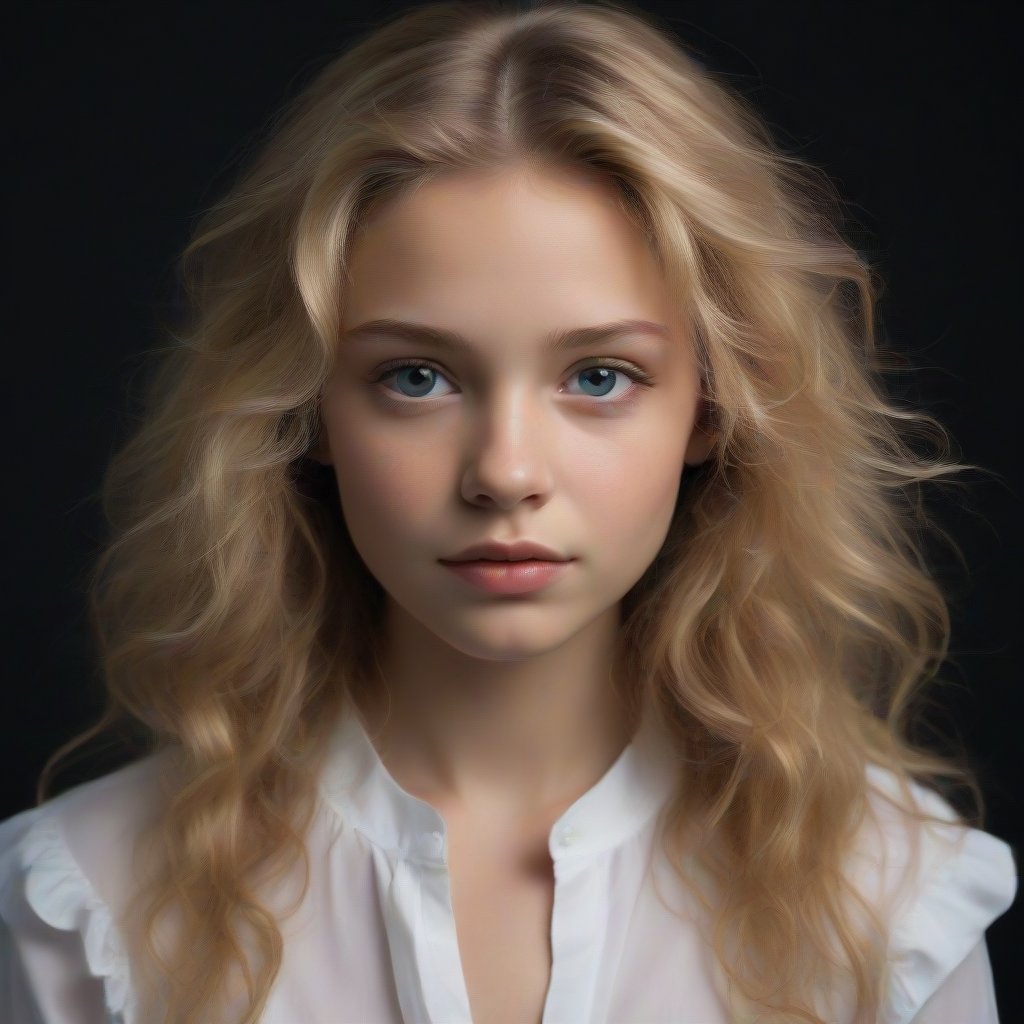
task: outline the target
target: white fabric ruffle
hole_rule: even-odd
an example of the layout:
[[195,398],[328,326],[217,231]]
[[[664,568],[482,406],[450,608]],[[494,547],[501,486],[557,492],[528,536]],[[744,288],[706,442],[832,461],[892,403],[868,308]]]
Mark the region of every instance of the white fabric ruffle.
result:
[[[879,1024],[907,1024],[945,980],[984,937],[987,927],[1013,904],[1019,884],[1014,852],[1008,843],[987,832],[963,826],[951,805],[938,793],[913,781],[910,789],[921,810],[944,820],[945,824],[927,823],[921,827],[917,882],[897,898],[889,947],[890,980],[887,1001]],[[906,866],[909,849],[886,804],[882,812],[891,831],[886,845],[887,873]],[[876,788],[901,802],[901,796],[893,773],[870,764],[867,775]]]
[[1007,843],[984,831],[970,829],[963,833],[955,854],[937,857],[938,865],[933,861],[928,879],[903,910],[891,936],[890,959],[894,964],[884,1024],[908,1024],[928,999],[982,939],[988,926],[1013,904],[1017,889],[1017,868],[1011,848]]
[[135,1017],[135,1001],[130,979],[129,963],[123,948],[118,930],[109,911],[73,858],[61,830],[57,816],[46,809],[33,809],[30,814],[40,814],[9,852],[15,859],[14,865],[0,866],[0,878],[6,879],[7,886],[1,897],[7,915],[16,916],[17,911],[10,909],[20,890],[32,911],[50,927],[64,931],[77,931],[82,938],[86,964],[91,975],[102,980],[110,1024],[133,1024]]

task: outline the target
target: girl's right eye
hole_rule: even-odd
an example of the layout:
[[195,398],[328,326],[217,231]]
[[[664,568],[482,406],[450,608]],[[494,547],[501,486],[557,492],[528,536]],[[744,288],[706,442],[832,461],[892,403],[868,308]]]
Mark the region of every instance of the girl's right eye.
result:
[[[430,387],[437,376],[444,377],[443,373],[431,364],[426,362],[411,360],[397,360],[386,364],[380,368],[381,372],[374,380],[374,384],[380,384],[389,378],[396,377],[404,370],[409,369],[428,372],[420,372],[410,375],[412,380],[405,378],[413,392],[420,391],[420,394],[413,394],[404,396],[409,398],[426,397]],[[439,397],[434,394],[428,397]]]

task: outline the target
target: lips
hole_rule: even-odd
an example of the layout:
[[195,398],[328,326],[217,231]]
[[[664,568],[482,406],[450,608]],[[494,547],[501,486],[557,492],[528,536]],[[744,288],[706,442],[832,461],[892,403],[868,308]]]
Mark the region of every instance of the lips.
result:
[[501,562],[532,561],[559,562],[571,561],[572,557],[566,556],[552,548],[534,541],[525,539],[509,543],[488,540],[471,546],[454,555],[440,561],[446,564],[475,561]]
[[466,582],[483,591],[500,595],[524,595],[539,591],[552,584],[570,569],[570,560],[557,561],[534,559],[516,560],[477,559],[468,561],[452,561],[443,564]]

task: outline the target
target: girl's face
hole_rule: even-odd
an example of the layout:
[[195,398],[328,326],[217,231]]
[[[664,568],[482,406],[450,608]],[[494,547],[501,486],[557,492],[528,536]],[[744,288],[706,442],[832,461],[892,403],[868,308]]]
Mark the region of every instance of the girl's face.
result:
[[[699,373],[686,329],[642,238],[616,206],[608,186],[572,172],[515,168],[492,174],[462,172],[435,179],[377,212],[350,252],[351,285],[345,297],[337,363],[323,394],[324,437],[318,455],[334,465],[345,522],[359,554],[399,610],[459,652],[489,660],[515,660],[554,649],[617,605],[653,561],[666,537],[685,465],[705,459],[712,441],[693,427],[698,410]],[[439,562],[480,541],[534,540],[573,560],[551,583],[529,594],[501,595],[479,589]],[[462,335],[466,348],[442,347],[392,332],[357,334],[355,328],[387,317]],[[578,347],[553,347],[554,332],[623,320],[656,324]]]

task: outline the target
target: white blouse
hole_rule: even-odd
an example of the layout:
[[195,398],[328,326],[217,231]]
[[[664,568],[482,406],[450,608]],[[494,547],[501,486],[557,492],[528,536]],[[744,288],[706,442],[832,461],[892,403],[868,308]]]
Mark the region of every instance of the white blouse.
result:
[[[408,793],[389,775],[357,715],[344,713],[334,731],[308,843],[311,865],[309,890],[297,913],[283,922],[284,959],[262,1020],[265,1024],[472,1024],[450,897],[445,820],[432,806]],[[654,840],[656,823],[675,782],[670,749],[660,729],[647,720],[604,776],[563,813],[549,835],[556,884],[550,929],[552,960],[542,1024],[734,1024],[747,1018],[727,1002],[724,977],[695,927],[695,900],[672,873]],[[0,1020],[6,1024],[142,1024],[116,921],[132,874],[131,841],[150,807],[162,754],[157,753],[0,822]],[[921,872],[907,889],[896,889],[908,850],[905,820],[872,792],[883,835],[865,823],[850,865],[862,891],[895,916],[882,1024],[998,1024],[993,982],[984,929],[1010,907],[1017,890],[1016,864],[1010,845],[986,832],[947,825],[923,831]],[[936,793],[914,785],[916,799],[951,823],[954,811]],[[271,907],[287,907],[302,878],[297,870],[294,888],[287,879],[264,898]],[[850,993],[832,993],[831,1020],[852,1023]],[[872,786],[895,793],[892,775],[871,766]]]

